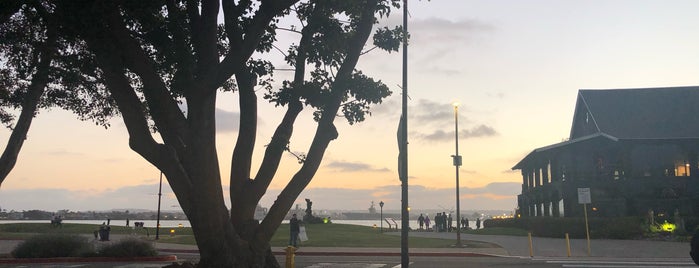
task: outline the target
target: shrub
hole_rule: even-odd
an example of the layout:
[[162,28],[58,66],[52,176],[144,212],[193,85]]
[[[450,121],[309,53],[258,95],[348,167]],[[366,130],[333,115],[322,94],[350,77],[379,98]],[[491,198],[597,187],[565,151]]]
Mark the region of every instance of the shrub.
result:
[[107,245],[98,249],[97,256],[106,257],[134,257],[157,256],[158,253],[155,248],[149,243],[145,241],[139,239],[133,238],[127,238],[115,243]]
[[[483,221],[486,228],[497,227],[506,227],[523,229],[532,232],[533,235],[541,237],[550,237],[559,238],[564,237],[567,232],[571,238],[586,238],[584,218],[567,218],[545,217],[531,217],[527,218],[499,219],[491,219]],[[617,218],[590,218],[588,219],[591,238],[623,239],[634,239],[643,236],[643,230],[642,218],[636,217],[619,217]]]
[[83,256],[90,253],[93,250],[87,239],[88,238],[77,235],[71,234],[48,233],[50,234],[42,234],[34,236],[20,243],[11,253],[12,256],[16,258],[40,258],[63,257],[76,257]]

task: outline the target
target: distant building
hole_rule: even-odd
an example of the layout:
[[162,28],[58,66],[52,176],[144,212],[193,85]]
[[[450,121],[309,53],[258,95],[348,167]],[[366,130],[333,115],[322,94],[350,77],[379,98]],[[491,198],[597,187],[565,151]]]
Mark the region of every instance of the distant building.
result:
[[[518,197],[519,214],[523,217],[545,216],[560,217],[575,217],[583,215],[583,206],[578,203],[577,188],[590,188],[592,203],[586,207],[590,216],[645,216],[651,210],[657,215],[672,215],[677,211],[684,216],[699,216],[699,87],[592,90],[579,90],[569,140],[536,149],[514,166],[512,170],[521,170],[523,180],[521,193]],[[539,132],[547,129],[533,129],[528,131]]]

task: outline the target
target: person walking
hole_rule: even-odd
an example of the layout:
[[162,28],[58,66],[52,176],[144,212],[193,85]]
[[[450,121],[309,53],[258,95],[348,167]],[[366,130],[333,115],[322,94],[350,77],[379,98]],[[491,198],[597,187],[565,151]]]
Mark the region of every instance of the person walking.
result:
[[430,225],[431,221],[429,217],[430,216],[426,216],[425,219],[426,230],[429,231],[430,229]]
[[481,222],[479,217],[478,219],[477,217],[476,224],[476,230],[480,229]]
[[297,219],[297,215],[293,213],[292,217],[289,222],[290,228],[290,233],[289,246],[297,247],[297,242],[300,230],[299,220]]
[[420,214],[420,216],[418,218],[419,229],[422,230],[424,226],[424,218],[423,214]]
[[448,213],[447,223],[448,221],[448,229],[447,227],[448,232],[451,232],[453,229],[453,220],[451,212],[449,215]]

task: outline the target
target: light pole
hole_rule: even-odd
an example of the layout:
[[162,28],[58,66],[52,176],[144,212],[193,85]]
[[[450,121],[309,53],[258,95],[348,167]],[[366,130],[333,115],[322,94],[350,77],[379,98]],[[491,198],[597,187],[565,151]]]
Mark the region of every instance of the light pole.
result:
[[159,225],[160,217],[161,198],[162,194],[162,178],[163,174],[161,170],[160,175],[160,180],[158,198],[157,218],[156,225],[156,235],[155,239],[158,240],[159,240],[159,235],[160,223]]
[[380,229],[381,233],[383,231],[383,227],[382,224],[383,220],[382,209],[384,205],[384,202],[382,201],[381,200],[379,204],[380,206],[380,227],[381,225]]
[[453,165],[455,166],[456,188],[456,213],[457,241],[455,246],[460,247],[462,246],[461,242],[460,229],[460,212],[459,181],[459,168],[462,163],[461,155],[460,157],[459,152],[459,147],[458,138],[459,140],[458,131],[458,109],[459,103],[454,101],[453,105],[454,107],[455,129],[455,155],[452,155],[453,161]]

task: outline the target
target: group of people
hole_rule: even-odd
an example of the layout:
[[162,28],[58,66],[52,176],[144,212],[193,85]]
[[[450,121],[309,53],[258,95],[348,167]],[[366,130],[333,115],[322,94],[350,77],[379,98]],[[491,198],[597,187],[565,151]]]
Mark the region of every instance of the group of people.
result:
[[[453,219],[451,215],[444,212],[438,213],[434,216],[434,230],[438,232],[450,232],[454,229],[453,224]],[[419,230],[431,230],[430,226],[431,222],[430,218],[426,215],[421,214],[418,218]],[[462,229],[469,229],[469,221],[466,217],[461,217],[460,223]],[[477,218],[476,223],[476,229],[480,229],[480,218]]]

